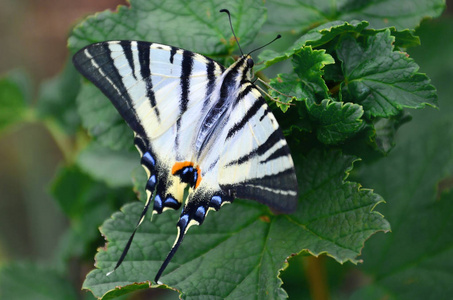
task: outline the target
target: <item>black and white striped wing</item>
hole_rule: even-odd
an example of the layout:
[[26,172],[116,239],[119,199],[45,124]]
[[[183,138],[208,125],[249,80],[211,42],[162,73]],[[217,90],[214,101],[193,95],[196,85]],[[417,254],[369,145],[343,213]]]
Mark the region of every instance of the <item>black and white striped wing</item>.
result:
[[199,116],[210,104],[210,96],[216,84],[216,80],[225,68],[207,57],[189,51],[161,44],[135,41],[110,41],[90,45],[78,52],[73,59],[75,66],[84,76],[95,84],[111,101],[124,119],[136,134],[135,143],[142,157],[142,163],[148,174],[147,190],[148,194],[148,205],[156,184],[158,184],[155,209],[159,214],[165,208],[179,208],[182,202],[184,186],[174,182],[170,173],[175,162],[186,160],[194,156],[192,144],[201,122]]
[[244,92],[240,93],[241,99],[233,104],[228,124],[225,128],[225,142],[220,157],[218,179],[220,187],[224,190],[234,190],[237,197],[259,201],[282,213],[292,213],[297,207],[297,182],[294,167],[289,148],[276,120],[265,101],[259,92],[252,84],[248,83],[241,86]]
[[224,68],[209,58],[189,51],[165,45],[153,43],[136,41],[110,41],[90,45],[80,51],[74,56],[73,61],[76,67],[84,76],[95,84],[112,102],[130,127],[138,134],[152,139],[167,131],[180,117],[187,110],[197,105],[201,107],[214,86],[216,77],[221,74]]
[[[148,174],[146,189],[148,198],[137,226],[142,222],[154,193],[154,213],[160,213],[166,209],[177,209],[181,207],[185,189],[189,187],[188,198],[177,224],[178,234],[175,243],[156,276],[157,281],[180,245],[186,232],[191,225],[202,223],[209,210],[217,210],[225,203],[233,201],[234,197],[256,200],[265,204],[280,212],[294,212],[297,202],[297,182],[289,149],[274,117],[258,91],[249,81],[253,63],[249,56],[244,56],[227,69],[207,57],[182,49],[154,43],[131,41],[112,41],[90,45],[75,54],[73,60],[77,69],[106,95],[135,133],[135,144],[141,155],[141,162]],[[115,268],[120,265],[126,254],[134,236],[134,230]]]

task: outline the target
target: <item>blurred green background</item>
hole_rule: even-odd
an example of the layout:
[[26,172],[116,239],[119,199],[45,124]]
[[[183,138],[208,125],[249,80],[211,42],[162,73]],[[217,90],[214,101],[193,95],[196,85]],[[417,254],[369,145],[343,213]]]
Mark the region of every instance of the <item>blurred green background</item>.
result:
[[[62,154],[47,130],[36,122],[12,128],[0,136],[0,265],[15,260],[38,261],[45,265],[51,262],[58,250],[60,239],[69,225],[66,218],[48,193],[49,184],[62,160]],[[112,0],[82,1],[60,0],[1,0],[0,5],[0,74],[11,72],[25,71],[26,77],[22,79],[29,81],[32,88],[28,90],[29,98],[36,99],[39,84],[60,72],[68,56],[66,41],[70,28],[83,17],[94,12],[115,8],[126,1]],[[451,81],[453,77],[453,5],[453,0],[449,0],[442,18],[424,21],[418,31],[422,43],[420,47],[409,49],[409,53],[421,67],[421,72],[427,73],[438,90],[440,110],[447,105],[453,92]],[[338,292],[331,298],[340,298],[352,292],[356,286],[361,284],[352,271],[326,258],[329,272],[343,275],[344,281],[331,283],[331,289]],[[287,272],[285,284],[288,291],[306,284],[295,277],[302,264],[301,258],[293,262]],[[92,264],[87,264],[71,279],[80,286],[86,273],[92,268]],[[434,54],[433,45],[437,45],[442,51]],[[177,294],[169,292],[172,298]],[[308,297],[307,293],[300,298]],[[310,264],[304,266],[309,268]]]

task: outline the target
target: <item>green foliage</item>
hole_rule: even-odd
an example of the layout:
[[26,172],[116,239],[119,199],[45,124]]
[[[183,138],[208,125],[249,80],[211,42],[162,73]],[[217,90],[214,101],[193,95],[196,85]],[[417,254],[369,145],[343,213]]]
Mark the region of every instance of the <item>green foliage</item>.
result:
[[[120,40],[125,39],[134,40],[157,41],[161,43],[181,47],[201,54],[220,56],[230,54],[235,45],[229,24],[225,20],[226,16],[220,17],[219,9],[224,8],[226,4],[223,0],[199,1],[185,1],[181,0],[161,1],[133,0],[130,7],[120,6],[117,12],[105,11],[88,18],[79,24],[71,33],[68,43],[70,48],[73,53],[84,46],[96,42],[108,40]],[[234,15],[233,24],[237,36],[241,38],[241,44],[245,45],[252,42],[259,31],[265,20],[266,10],[261,3],[251,0],[244,1],[233,1],[227,4],[229,11]]]
[[105,97],[101,92],[101,91],[91,84],[83,83],[76,100],[77,104],[78,113],[80,116],[83,127],[87,129],[88,133],[102,146],[115,150],[126,149],[131,147],[130,139],[133,139],[133,134],[127,126],[125,126],[124,122],[110,102],[105,101]]
[[453,209],[452,179],[453,173],[453,104],[450,98],[453,89],[450,83],[452,58],[449,54],[453,48],[453,43],[449,42],[439,49],[438,43],[444,40],[445,34],[453,32],[453,23],[444,21],[425,26],[420,32],[423,41],[427,41],[425,49],[414,49],[412,56],[424,62],[423,67],[433,75],[433,80],[441,84],[439,88],[441,99],[445,99],[440,110],[414,113],[414,120],[400,129],[398,143],[387,159],[382,160],[375,164],[363,167],[359,175],[367,185],[372,182],[377,191],[382,194],[391,206],[383,207],[383,212],[392,225],[392,237],[376,236],[364,250],[363,257],[366,262],[360,270],[375,279],[354,294],[353,299],[375,299],[381,298],[394,299],[444,299],[453,292],[450,282],[453,277],[452,269],[453,259],[452,219]]
[[[281,32],[285,38],[268,47],[287,47],[279,50],[266,49],[260,54],[256,69],[270,77],[269,102],[290,144],[297,171],[300,195],[298,210],[293,215],[277,215],[259,203],[239,199],[208,216],[203,226],[191,228],[179,250],[161,278],[165,288],[177,290],[182,298],[263,299],[282,299],[287,297],[280,276],[288,265],[287,259],[293,255],[330,257],[332,261],[355,264],[364,261],[362,271],[373,278],[371,283],[355,291],[354,299],[387,297],[391,299],[416,298],[418,290],[441,297],[441,289],[434,289],[436,282],[450,292],[452,239],[448,234],[453,229],[451,219],[452,125],[449,117],[437,118],[438,110],[416,112],[421,118],[401,128],[410,119],[409,110],[437,106],[437,94],[427,75],[420,73],[418,64],[404,51],[421,43],[413,30],[424,17],[437,17],[445,7],[442,0],[390,1],[343,1],[332,6],[330,1],[268,1],[265,5],[258,1],[230,1],[226,7],[224,1],[159,1],[131,0],[130,7],[120,6],[116,12],[106,11],[87,17],[71,31],[68,43],[71,54],[91,43],[107,40],[127,39],[144,40],[173,45],[214,57],[224,64],[236,48],[226,15],[219,14],[218,9],[227,8],[232,12],[233,26],[243,48],[257,38],[256,46],[268,41],[269,32]],[[0,109],[0,130],[35,118],[47,125],[66,159],[51,185],[50,192],[72,224],[59,245],[56,261],[59,271],[28,265],[13,264],[0,270],[0,287],[4,290],[19,290],[21,281],[33,281],[33,275],[40,279],[26,291],[43,295],[42,299],[73,299],[78,297],[64,276],[69,261],[74,258],[91,261],[96,247],[104,244],[97,230],[99,226],[107,242],[96,254],[96,268],[87,275],[83,287],[99,298],[110,299],[150,287],[156,287],[152,280],[176,237],[177,211],[145,218],[121,267],[109,276],[138,220],[143,207],[144,194],[145,174],[136,151],[132,146],[133,134],[111,104],[99,90],[78,75],[69,63],[60,74],[40,87],[37,106],[30,105],[30,91],[24,76],[10,75],[0,80],[0,104],[8,110]],[[391,224],[393,233],[379,235],[367,241],[375,232],[389,232]],[[361,159],[365,161],[358,171],[353,165]],[[46,292],[50,286],[58,286],[53,295]],[[13,292],[8,299],[20,299]],[[359,182],[378,191],[364,188]],[[435,116],[424,120],[425,114]]]
[[30,100],[29,89],[30,91],[30,83],[26,73],[19,71],[15,71],[0,79],[0,105],[3,109],[0,110],[0,132],[13,125],[26,120],[27,105]]
[[40,118],[45,119],[50,119],[55,121],[59,127],[69,134],[74,134],[80,124],[80,115],[78,114],[75,99],[79,93],[81,75],[76,71],[74,66],[68,61],[65,66],[64,70],[58,75],[42,84],[39,93],[37,110]]
[[403,107],[414,108],[420,108],[427,104],[433,106],[437,105],[437,95],[433,86],[429,84],[429,80],[426,75],[417,73],[418,65],[404,53],[393,51],[394,37],[390,36],[391,31],[387,30],[368,37],[362,47],[352,36],[348,36],[342,40],[337,51],[338,58],[342,63],[344,78],[340,93],[340,99],[346,102],[355,102],[362,105],[368,117],[390,117],[399,113]]
[[18,300],[28,299],[45,300],[63,299],[72,300],[78,299],[76,291],[71,285],[70,281],[57,272],[46,268],[37,266],[31,263],[13,263],[0,268],[0,295],[1,299]]
[[[338,152],[330,153],[312,152],[308,156],[295,157],[302,170],[308,171],[298,173],[301,189],[307,192],[301,196],[301,202],[297,212],[291,215],[273,215],[266,206],[246,200],[238,200],[206,219],[202,226],[190,230],[181,249],[181,253],[172,260],[161,280],[180,291],[187,297],[214,295],[219,298],[237,299],[241,295],[246,298],[259,294],[258,299],[277,299],[286,294],[280,289],[281,281],[275,277],[289,254],[302,251],[316,255],[326,253],[340,262],[351,261],[355,263],[366,238],[378,230],[389,230],[389,224],[381,215],[373,211],[374,207],[383,201],[381,197],[369,190],[361,189],[358,184],[345,181],[346,172],[352,168],[353,157],[343,155]],[[115,263],[135,226],[143,206],[138,202],[123,207],[122,212],[115,214],[103,224],[101,231],[108,241],[107,251],[100,251],[96,257],[98,269],[90,273],[83,287],[90,289],[98,297],[105,295],[121,295],[124,290],[115,290],[116,286],[147,282],[151,284],[150,280],[156,273],[174,241],[176,232],[174,224],[175,218],[174,214],[162,214],[144,222],[134,240],[135,247],[131,248],[121,267],[110,276],[105,276],[106,272],[113,269]],[[220,278],[230,278],[229,281],[219,284]],[[361,226],[361,231],[357,232],[355,226]],[[200,282],[195,287],[192,282]],[[194,273],[194,268],[200,271]],[[184,280],[190,275],[190,280]],[[146,254],[153,253],[152,257]]]
[[269,15],[269,19],[265,26],[265,30],[277,32],[294,31],[298,33],[303,32],[313,27],[313,25],[322,24],[334,20],[341,20],[345,21],[358,20],[366,20],[371,24],[373,28],[381,28],[393,26],[400,30],[408,28],[414,28],[419,25],[420,20],[429,17],[436,17],[440,15],[445,7],[445,1],[441,0],[411,0],[389,1],[370,0],[338,1],[333,2],[328,0],[307,1],[287,0],[282,1],[269,1],[267,8],[274,13]]

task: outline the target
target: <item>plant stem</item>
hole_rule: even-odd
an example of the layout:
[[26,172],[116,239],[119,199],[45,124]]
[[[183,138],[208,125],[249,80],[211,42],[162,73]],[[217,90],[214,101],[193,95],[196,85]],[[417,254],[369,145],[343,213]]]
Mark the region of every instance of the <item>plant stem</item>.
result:
[[325,271],[324,257],[316,257],[310,256],[303,258],[303,265],[306,276],[309,283],[309,287],[311,299],[316,300],[326,300],[330,299],[327,282]]

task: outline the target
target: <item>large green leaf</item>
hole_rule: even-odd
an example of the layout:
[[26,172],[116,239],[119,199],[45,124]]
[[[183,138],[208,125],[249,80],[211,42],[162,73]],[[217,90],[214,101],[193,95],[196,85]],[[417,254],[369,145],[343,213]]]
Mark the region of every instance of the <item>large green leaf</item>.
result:
[[87,174],[93,178],[106,184],[111,187],[126,187],[132,185],[131,175],[134,169],[140,165],[139,155],[137,151],[115,150],[110,149],[96,143],[92,143],[80,153],[77,159],[78,166]]
[[[222,208],[219,212],[211,213],[201,227],[190,228],[183,244],[161,278],[162,282],[182,292],[184,298],[198,298],[209,295],[221,298],[236,299],[240,297],[250,299],[280,299],[286,295],[280,287],[281,281],[277,277],[279,270],[284,267],[284,260],[292,254],[302,251],[318,255],[325,253],[340,262],[350,261],[355,263],[366,239],[376,231],[389,230],[389,224],[380,214],[373,211],[374,207],[383,200],[370,190],[361,189],[359,184],[343,180],[350,169],[355,158],[342,155],[338,152],[328,153],[314,152],[307,156],[298,158],[299,174],[302,195],[297,212],[292,215],[272,215],[267,207],[251,201],[239,200]],[[99,269],[92,271],[87,277],[83,287],[91,290],[98,298],[106,294],[110,297],[151,285],[152,280],[175,239],[177,214],[169,212],[154,217],[151,223],[147,218],[137,233],[130,250],[121,267],[108,277],[104,275],[113,268],[139,217],[144,204],[138,202],[124,206],[121,213],[117,213],[104,223],[101,230],[108,241],[107,250],[101,250],[96,257],[96,265]],[[128,288],[114,289],[125,284]]]
[[85,83],[82,86],[78,96],[77,97],[77,107],[83,126],[87,129],[89,134],[101,145],[112,149],[113,150],[125,150],[130,149],[133,141],[133,134],[107,97],[102,94],[102,92],[93,85]]
[[346,21],[357,20],[367,20],[373,28],[380,28],[393,26],[399,29],[413,29],[418,26],[422,19],[436,17],[440,15],[445,8],[445,0],[401,0],[397,1],[387,0],[344,0],[340,1],[318,0],[306,0],[302,1],[294,0],[285,0],[283,1],[267,1],[266,4],[268,10],[274,13],[269,15],[269,19],[264,28],[269,31],[290,31],[301,32],[321,24],[334,20],[342,20]]
[[[271,85],[275,90],[271,90],[271,95],[281,101],[286,102],[287,97],[281,95],[281,93],[297,98],[300,100],[306,100],[309,106],[322,100],[328,98],[328,89],[323,78],[322,77],[324,73],[323,69],[325,65],[334,63],[333,58],[323,50],[314,50],[308,46],[300,49],[292,58],[293,69],[297,77],[292,74],[282,75],[284,74],[279,74],[277,78],[271,80]],[[288,106],[282,108],[283,112],[287,110]]]
[[220,13],[219,9],[228,8],[232,14],[233,26],[237,35],[241,40],[241,44],[245,45],[253,40],[265,21],[266,11],[260,2],[251,0],[241,1],[231,1],[226,4],[223,0],[197,1],[172,0],[166,1],[130,0],[130,7],[120,6],[117,12],[105,11],[88,18],[74,29],[69,38],[69,47],[73,52],[91,43],[108,40],[118,40],[122,39],[152,41],[180,47],[200,53],[217,55],[230,53],[235,46],[227,16]]
[[319,26],[310,30],[295,41],[293,45],[283,52],[278,52],[270,50],[265,50],[259,55],[259,59],[263,62],[258,68],[265,68],[271,65],[289,58],[293,56],[294,54],[299,52],[302,47],[307,46],[318,47],[327,43],[340,35],[348,33],[355,33],[357,34],[361,32],[368,26],[368,22],[364,21],[361,22],[357,21],[346,22],[342,21],[334,21]]
[[375,279],[370,286],[358,292],[355,299],[361,299],[372,289],[383,289],[385,295],[391,299],[442,299],[446,295],[453,293],[453,289],[450,283],[453,278],[453,238],[451,234],[453,230],[453,194],[450,189],[453,172],[453,121],[443,119],[417,135],[416,139],[401,140],[388,159],[364,170],[366,183],[372,182],[376,189],[386,197],[388,204],[385,212],[392,224],[393,232],[389,237],[377,239],[364,251],[366,260],[364,270],[372,274]]
[[317,124],[316,128],[317,132],[316,132],[318,140],[325,144],[337,144],[354,135],[358,131],[362,124],[361,118],[363,113],[363,110],[361,106],[356,104],[336,102],[326,99],[319,104],[315,103],[308,107],[310,118]]
[[419,67],[412,58],[407,57],[405,53],[393,51],[393,44],[394,38],[388,29],[367,38],[365,46],[361,46],[352,36],[345,37],[336,52],[342,63],[342,67],[345,79],[341,87],[341,95],[343,100],[358,103],[363,106],[367,116],[389,117],[397,115],[404,107],[413,108],[421,108],[426,105],[437,106],[437,96],[435,88],[431,85],[428,77],[424,74],[418,72]]
[[453,103],[450,98],[453,90],[450,80],[453,68],[453,59],[452,54],[453,42],[444,38],[453,32],[453,22],[446,20],[426,25],[420,31],[422,40],[427,42],[419,49],[414,49],[413,56],[419,60],[422,68],[429,71],[439,90],[441,109],[414,113],[413,121],[400,129],[396,146],[387,159],[368,167],[362,168],[362,177],[367,184],[371,184],[384,196],[388,203],[383,210],[392,224],[392,233],[385,237],[378,236],[370,242],[364,250],[365,262],[362,269],[371,279],[370,283],[357,292],[353,299],[447,299],[453,292],[452,282],[453,276],[453,209],[452,179],[453,175]]

